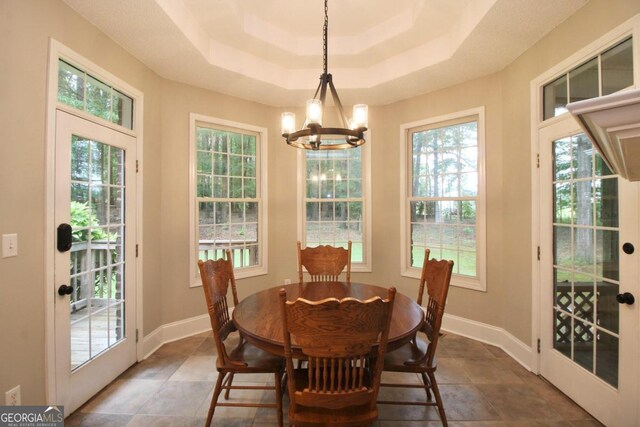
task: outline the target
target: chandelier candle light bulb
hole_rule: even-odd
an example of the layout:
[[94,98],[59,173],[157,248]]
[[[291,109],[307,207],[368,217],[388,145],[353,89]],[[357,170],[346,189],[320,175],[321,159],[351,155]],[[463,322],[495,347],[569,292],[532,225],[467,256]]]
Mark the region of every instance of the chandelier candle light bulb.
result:
[[357,104],[353,106],[353,117],[352,121],[355,128],[368,128],[368,106],[365,104]]
[[282,134],[289,134],[294,132],[295,130],[295,113],[289,112],[286,112],[282,113],[282,124],[281,126]]
[[318,99],[311,99],[307,101],[306,105],[307,109],[307,125],[312,124],[322,125],[322,119],[323,111],[322,102]]

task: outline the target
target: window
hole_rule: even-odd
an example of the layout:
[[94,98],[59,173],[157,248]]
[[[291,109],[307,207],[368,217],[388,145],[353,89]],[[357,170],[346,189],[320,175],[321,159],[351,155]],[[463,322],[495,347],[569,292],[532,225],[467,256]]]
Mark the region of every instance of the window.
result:
[[332,150],[320,151],[304,150],[300,151],[300,160],[302,164],[300,182],[304,183],[301,187],[301,216],[299,220],[300,229],[299,238],[305,246],[329,245],[347,247],[347,241],[352,240],[352,271],[370,271],[370,241],[369,222],[370,214],[369,195],[368,153],[365,146],[341,150]]
[[133,99],[100,80],[59,58],[58,63],[58,91],[57,100],[61,103],[129,129],[133,130]]
[[610,94],[634,85],[633,84],[633,48],[632,38],[628,38],[603,52],[564,73],[543,87],[543,119],[546,120],[564,113],[567,111],[566,107],[567,103],[593,98]]
[[419,278],[423,262],[425,249],[430,249],[431,257],[438,259],[450,259],[454,261],[452,284],[473,289],[486,290],[485,277],[485,211],[484,164],[484,108],[480,108],[460,113],[402,126],[404,141],[402,156],[404,160],[402,181],[404,185],[403,198],[403,275]]
[[265,149],[266,129],[199,116],[192,114],[192,142],[191,171],[193,177],[191,187],[193,210],[192,221],[192,284],[197,287],[200,283],[196,266],[198,259],[215,259],[222,258],[226,249],[230,248],[237,279],[266,273],[266,187],[264,178],[266,170]]

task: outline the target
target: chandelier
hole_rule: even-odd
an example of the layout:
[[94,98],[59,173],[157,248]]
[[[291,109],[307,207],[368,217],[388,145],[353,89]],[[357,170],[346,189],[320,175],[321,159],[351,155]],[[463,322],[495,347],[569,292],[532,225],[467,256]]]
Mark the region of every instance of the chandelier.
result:
[[[306,101],[306,118],[302,129],[295,131],[295,114],[290,112],[282,112],[282,135],[286,140],[287,144],[299,148],[315,150],[331,150],[351,148],[359,146],[365,143],[364,134],[368,125],[368,106],[364,104],[357,104],[353,106],[353,117],[348,121],[332,80],[332,75],[328,73],[327,60],[328,0],[324,1],[323,52],[323,72],[320,77],[320,82],[312,99]],[[323,113],[328,88],[330,92],[342,127],[323,127]]]

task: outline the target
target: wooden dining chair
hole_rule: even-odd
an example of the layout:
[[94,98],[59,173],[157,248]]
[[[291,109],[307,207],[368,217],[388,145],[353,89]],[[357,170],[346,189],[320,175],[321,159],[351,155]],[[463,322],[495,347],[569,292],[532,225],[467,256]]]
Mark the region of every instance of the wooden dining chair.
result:
[[[420,282],[417,303],[422,306],[425,284],[427,289],[428,297],[425,319],[419,330],[425,334],[428,341],[427,343],[416,337],[404,346],[385,355],[383,371],[392,372],[420,374],[424,384],[390,383],[382,383],[381,387],[423,388],[427,394],[425,402],[407,401],[379,401],[378,404],[394,404],[436,406],[438,410],[443,426],[448,425],[444,408],[435,375],[437,365],[435,355],[438,342],[443,315],[454,263],[450,260],[437,260],[429,259],[429,250],[426,249]],[[430,398],[433,391],[435,402]]]
[[[300,298],[292,302],[287,302],[285,289],[280,290],[280,303],[284,337],[287,378],[289,397],[289,420],[291,425],[300,426],[312,425],[353,426],[371,424],[378,416],[376,401],[379,388],[383,357],[386,349],[396,290],[390,287],[386,300],[376,297],[363,301],[353,298],[336,299],[330,298],[315,302]],[[299,345],[302,353],[308,362],[305,368],[294,369],[292,347],[292,341]]]
[[[264,407],[277,408],[278,426],[283,426],[281,382],[284,370],[284,359],[267,353],[248,343],[240,335],[240,341],[236,347],[228,351],[225,341],[229,334],[237,330],[230,317],[227,297],[229,285],[232,291],[234,305],[238,305],[238,299],[230,252],[226,250],[226,259],[198,261],[205,296],[217,351],[217,359],[216,366],[218,375],[205,426],[210,426],[217,406],[246,407]],[[229,392],[234,389],[247,390],[274,390],[276,394],[276,404],[237,402],[217,402],[221,393],[225,389],[225,400],[229,400]],[[235,374],[255,374],[257,373],[270,373],[274,375],[274,386],[252,386],[248,385],[234,386],[233,379]]]
[[311,277],[310,282],[329,281],[338,281],[340,275],[346,267],[346,281],[350,283],[351,261],[351,250],[352,242],[348,240],[347,249],[325,245],[314,247],[301,248],[301,242],[297,241],[298,257],[298,265],[299,283],[303,283],[303,268],[306,269]]

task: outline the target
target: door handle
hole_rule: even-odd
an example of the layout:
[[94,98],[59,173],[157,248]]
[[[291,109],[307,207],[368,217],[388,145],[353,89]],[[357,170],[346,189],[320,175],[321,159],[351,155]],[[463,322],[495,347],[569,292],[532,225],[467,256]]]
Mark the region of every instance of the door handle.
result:
[[634,296],[630,293],[626,292],[622,294],[618,294],[615,299],[621,304],[626,304],[630,305],[634,304],[635,300]]
[[57,293],[61,296],[67,295],[71,295],[73,292],[73,287],[64,284],[59,287]]

